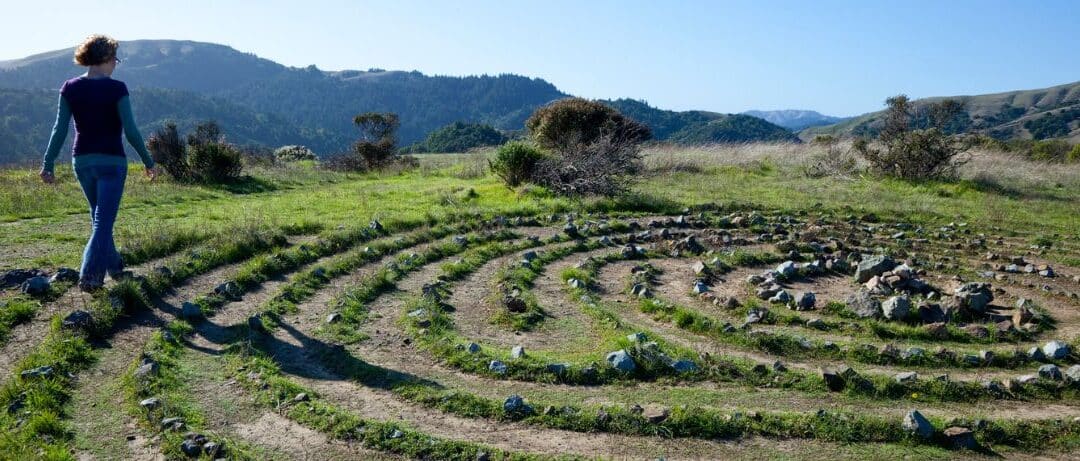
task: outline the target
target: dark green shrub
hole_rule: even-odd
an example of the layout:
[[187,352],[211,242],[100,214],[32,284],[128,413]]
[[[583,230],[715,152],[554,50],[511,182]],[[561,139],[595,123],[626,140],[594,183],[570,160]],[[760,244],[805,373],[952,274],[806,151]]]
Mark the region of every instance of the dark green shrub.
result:
[[219,126],[213,121],[200,123],[192,133],[187,136],[186,145],[180,141],[180,136],[175,125],[170,123],[153,134],[148,141],[148,148],[157,163],[171,176],[179,182],[204,182],[217,183],[230,181],[239,177],[243,167],[241,152],[236,147],[226,143]]
[[638,143],[651,138],[651,130],[645,125],[626,117],[613,108],[601,103],[580,98],[569,98],[556,101],[535,111],[526,122],[526,127],[537,144],[544,148],[558,151],[566,149],[576,144],[587,145],[605,136],[617,143]]
[[190,175],[194,180],[211,183],[218,183],[230,181],[239,177],[242,171],[243,164],[239,150],[226,142],[219,126],[213,120],[197,125],[194,132],[188,135],[187,163]]
[[507,142],[508,138],[490,125],[474,123],[455,122],[430,133],[424,141],[413,146],[409,150],[413,152],[452,153],[466,152],[471,149],[479,147],[501,145]]
[[1032,160],[1051,162],[1064,162],[1068,160],[1072,146],[1067,141],[1056,139],[1037,141],[1032,145],[1029,156]]
[[361,132],[360,138],[353,146],[352,152],[348,154],[356,158],[342,158],[333,164],[339,167],[346,167],[353,171],[362,169],[371,170],[381,169],[395,162],[396,158],[396,133],[400,124],[398,116],[392,113],[385,113],[369,112],[355,116],[353,120]]
[[495,158],[489,161],[489,165],[492,171],[501,178],[509,187],[515,187],[530,180],[533,176],[537,163],[544,158],[544,154],[534,146],[523,142],[511,142],[500,147],[495,154]]

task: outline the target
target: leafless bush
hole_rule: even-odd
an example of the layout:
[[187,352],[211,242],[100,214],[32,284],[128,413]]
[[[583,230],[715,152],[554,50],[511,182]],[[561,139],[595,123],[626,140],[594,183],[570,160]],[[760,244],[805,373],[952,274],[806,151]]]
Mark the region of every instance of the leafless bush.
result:
[[569,143],[556,154],[540,160],[533,174],[532,182],[544,186],[561,195],[576,196],[596,195],[607,196],[619,195],[628,191],[636,175],[643,171],[643,161],[637,140],[605,134],[588,143]]
[[810,177],[834,177],[848,179],[857,175],[859,169],[857,159],[849,145],[843,145],[837,137],[824,135],[814,139],[813,145],[821,151],[811,156],[805,167],[805,174]]

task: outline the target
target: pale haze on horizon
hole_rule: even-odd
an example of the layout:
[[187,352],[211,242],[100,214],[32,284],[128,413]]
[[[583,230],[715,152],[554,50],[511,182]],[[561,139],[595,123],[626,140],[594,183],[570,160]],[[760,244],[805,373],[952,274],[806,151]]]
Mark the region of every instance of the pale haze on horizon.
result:
[[832,115],[854,115],[880,109],[886,96],[902,93],[917,97],[976,94],[1046,87],[1080,80],[1080,1],[907,1],[903,2],[685,1],[656,2],[622,1],[460,1],[456,2],[311,0],[306,2],[189,0],[185,2],[57,0],[46,3],[19,2],[4,6],[7,20],[0,34],[0,61],[73,46],[90,33],[105,33],[120,39],[175,39],[219,43],[294,67],[314,65],[323,70],[364,69],[412,70],[441,75],[516,74],[543,78],[567,93],[590,98],[634,98],[664,109],[739,112],[752,109],[809,109]]

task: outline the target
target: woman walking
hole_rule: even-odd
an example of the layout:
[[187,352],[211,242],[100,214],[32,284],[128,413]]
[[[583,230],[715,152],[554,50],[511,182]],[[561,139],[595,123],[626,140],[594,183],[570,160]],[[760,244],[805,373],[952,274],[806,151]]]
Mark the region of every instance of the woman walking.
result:
[[105,274],[115,279],[123,272],[123,263],[113,241],[113,226],[117,215],[127,173],[127,163],[121,139],[121,130],[146,167],[145,172],[150,181],[156,177],[154,163],[135,124],[126,84],[110,78],[120,60],[117,56],[118,42],[108,36],[92,35],[75,49],[74,59],[77,64],[88,67],[86,74],[66,81],[61,86],[56,120],[40,171],[40,177],[46,183],[55,183],[54,162],[65,140],[71,119],[75,120],[75,134],[72,153],[72,162],[75,175],[90,206],[91,234],[84,251],[80,273],[79,288],[86,292],[103,287]]

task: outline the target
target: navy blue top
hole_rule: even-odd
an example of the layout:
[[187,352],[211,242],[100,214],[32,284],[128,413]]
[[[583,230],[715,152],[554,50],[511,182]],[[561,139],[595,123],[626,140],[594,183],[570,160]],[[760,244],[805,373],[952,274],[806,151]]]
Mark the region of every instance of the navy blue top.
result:
[[75,122],[75,136],[72,156],[92,153],[125,157],[121,139],[123,125],[117,108],[119,100],[128,95],[128,89],[123,82],[109,78],[95,78],[77,77],[65,82],[59,92],[68,105]]

